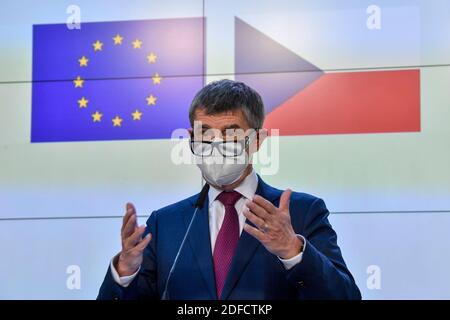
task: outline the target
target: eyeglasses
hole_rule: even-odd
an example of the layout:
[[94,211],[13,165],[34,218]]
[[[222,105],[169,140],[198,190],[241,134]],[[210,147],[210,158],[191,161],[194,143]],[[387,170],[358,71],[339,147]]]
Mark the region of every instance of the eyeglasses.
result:
[[197,156],[207,157],[212,155],[212,154],[215,147],[223,157],[236,157],[241,155],[248,146],[249,142],[249,136],[244,137],[246,138],[236,141],[232,140],[214,141],[198,141],[190,140],[190,147],[193,154]]

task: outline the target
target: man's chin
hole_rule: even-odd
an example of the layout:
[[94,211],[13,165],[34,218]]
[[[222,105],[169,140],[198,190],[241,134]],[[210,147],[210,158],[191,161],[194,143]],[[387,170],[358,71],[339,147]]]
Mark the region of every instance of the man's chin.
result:
[[211,182],[207,179],[204,176],[203,178],[207,184],[211,185],[210,186],[215,188],[219,190],[226,191],[232,191],[234,189],[234,185],[235,183],[224,185],[219,185]]
[[223,185],[219,187],[217,188],[220,189],[224,191],[233,191],[235,186],[234,187],[234,183],[232,184],[227,185]]
[[233,191],[236,187],[240,185],[245,178],[249,175],[252,170],[252,166],[250,164],[245,170],[243,174],[235,181],[229,184],[223,185],[219,185],[212,183],[207,179],[203,176],[203,179],[211,186],[217,189],[224,191]]
[[213,184],[208,182],[210,185],[211,186],[217,189],[224,191],[230,191],[234,189],[232,188],[234,184],[222,185]]

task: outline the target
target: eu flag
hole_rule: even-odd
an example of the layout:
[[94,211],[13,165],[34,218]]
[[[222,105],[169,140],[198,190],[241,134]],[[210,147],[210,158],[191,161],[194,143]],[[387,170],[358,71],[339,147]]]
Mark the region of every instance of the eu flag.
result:
[[110,140],[143,139],[170,139],[173,129],[189,127],[188,114],[188,107],[195,94],[204,84],[204,54],[203,17],[152,20],[82,23],[80,29],[70,29],[64,24],[33,25],[33,65],[31,142]]

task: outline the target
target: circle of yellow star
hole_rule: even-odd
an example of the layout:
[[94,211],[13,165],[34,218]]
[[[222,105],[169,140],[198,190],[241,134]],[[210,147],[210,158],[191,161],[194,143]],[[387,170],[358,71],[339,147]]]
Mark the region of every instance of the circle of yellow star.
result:
[[120,127],[123,120],[124,119],[122,119],[118,116],[116,114],[116,117],[112,119],[113,125],[115,128],[116,126]]
[[91,115],[93,119],[93,122],[100,122],[103,115],[104,114],[102,114],[97,111]]
[[84,95],[79,101],[78,99],[79,108],[86,108],[89,101],[90,100],[85,99]]
[[161,84],[162,77],[159,77],[161,76],[157,73],[152,77],[153,83],[154,84]]
[[147,105],[155,105],[156,103],[157,98],[151,94],[151,95],[146,98],[147,102]]
[[157,55],[152,52],[147,56],[148,63],[155,63],[157,58]]
[[122,43],[123,37],[118,34],[114,37],[113,36],[114,44],[115,45],[121,45]]
[[80,78],[82,77],[78,76],[77,77],[74,81],[73,79],[73,81],[75,85],[75,88],[82,88],[83,86],[84,80]]
[[133,48],[136,49],[140,49],[142,45],[142,41],[138,40],[140,39],[136,39],[131,43],[133,44]]
[[89,59],[88,59],[84,56],[83,56],[77,61],[79,61],[80,67],[87,67],[87,62],[88,64]]
[[103,44],[103,43],[98,40],[94,43],[93,42],[94,51],[98,51],[102,50]]
[[139,110],[136,110],[136,111],[132,113],[133,120],[141,120],[142,112],[139,112]]

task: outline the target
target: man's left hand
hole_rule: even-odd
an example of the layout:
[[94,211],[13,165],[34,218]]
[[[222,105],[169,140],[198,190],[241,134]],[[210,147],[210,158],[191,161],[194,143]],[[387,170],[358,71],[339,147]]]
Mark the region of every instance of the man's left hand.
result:
[[302,250],[304,243],[296,234],[293,229],[290,218],[289,205],[290,198],[292,191],[288,189],[281,194],[280,201],[278,208],[270,202],[259,195],[255,195],[252,201],[247,202],[247,207],[244,211],[244,216],[256,226],[256,228],[247,223],[244,224],[244,230],[253,236],[263,244],[268,251],[283,259],[289,259],[299,254]]

